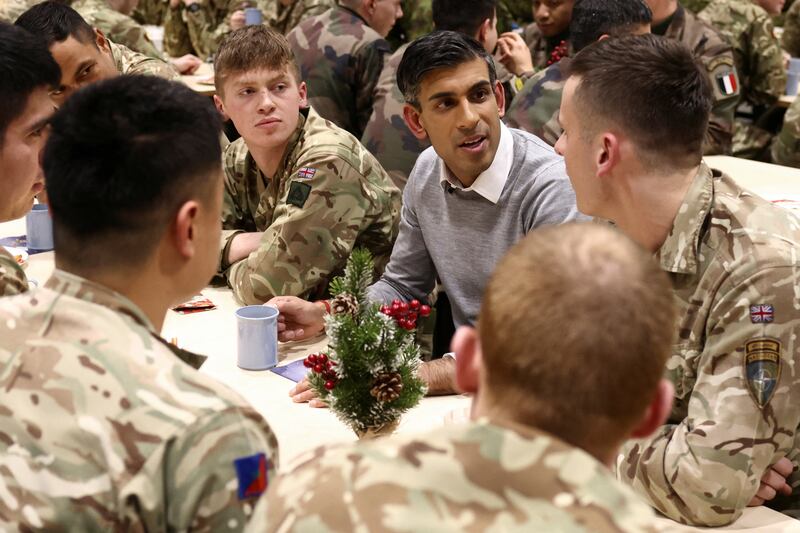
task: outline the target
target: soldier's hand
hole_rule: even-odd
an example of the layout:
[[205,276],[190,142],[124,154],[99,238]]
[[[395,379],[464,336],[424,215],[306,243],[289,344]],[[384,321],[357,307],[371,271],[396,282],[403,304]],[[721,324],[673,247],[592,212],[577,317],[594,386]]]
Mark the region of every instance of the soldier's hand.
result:
[[179,73],[186,75],[191,74],[197,70],[203,62],[197,57],[191,54],[187,54],[180,57],[171,59],[170,62]]
[[294,403],[304,403],[308,402],[310,407],[319,408],[327,407],[326,403],[318,398],[315,391],[311,388],[307,378],[302,379],[298,384],[288,392]]
[[522,37],[517,32],[507,32],[500,36],[497,43],[497,60],[504,65],[507,70],[512,73],[519,76],[523,74],[534,71],[530,50]]
[[248,232],[244,233],[236,234],[231,242],[228,255],[228,262],[231,264],[235,263],[247,257],[259,247],[263,233],[259,232]]
[[246,20],[245,14],[243,10],[236,10],[231,16],[229,25],[232,30],[237,30],[245,26]]
[[283,342],[301,340],[313,337],[321,332],[324,326],[325,305],[319,302],[314,303],[292,296],[280,296],[270,299],[265,305],[277,307],[280,313],[278,320],[278,339]]
[[792,462],[784,456],[769,469],[765,473],[762,477],[759,489],[748,505],[749,507],[759,506],[775,498],[778,494],[791,495],[792,489],[786,482],[787,477],[792,473],[794,468]]

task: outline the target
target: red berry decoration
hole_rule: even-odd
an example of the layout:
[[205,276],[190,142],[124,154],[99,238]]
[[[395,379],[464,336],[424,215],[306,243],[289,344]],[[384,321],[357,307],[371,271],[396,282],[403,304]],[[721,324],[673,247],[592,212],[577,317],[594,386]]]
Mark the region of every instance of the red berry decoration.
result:
[[431,311],[431,310],[430,306],[426,305],[421,305],[420,309],[419,310],[419,315],[423,317],[426,317],[430,315]]
[[310,354],[307,358],[307,359],[312,365],[316,363],[317,361],[317,355],[315,354]]
[[303,362],[304,366],[308,368],[311,368],[313,365],[309,360],[307,357]]
[[413,299],[409,304],[410,309],[415,310],[419,309],[420,305],[421,305],[418,299]]
[[313,368],[314,372],[318,373],[322,373],[323,371],[323,365],[318,363],[316,364],[315,364]]
[[327,380],[325,383],[325,388],[330,391],[331,390],[335,387],[335,382],[332,380]]
[[409,304],[405,302],[403,302],[399,304],[399,305],[401,312],[406,313],[409,309]]
[[317,362],[321,364],[325,364],[328,362],[328,358],[326,354],[324,353],[320,353],[317,358]]

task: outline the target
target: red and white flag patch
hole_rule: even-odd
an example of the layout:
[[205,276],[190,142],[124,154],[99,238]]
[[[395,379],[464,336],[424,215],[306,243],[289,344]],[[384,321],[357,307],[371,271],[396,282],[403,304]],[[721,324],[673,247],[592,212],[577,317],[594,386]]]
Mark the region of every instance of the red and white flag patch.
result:
[[716,79],[718,87],[721,93],[727,96],[730,95],[736,94],[738,89],[736,75],[732,70],[728,72],[723,74],[716,75]]

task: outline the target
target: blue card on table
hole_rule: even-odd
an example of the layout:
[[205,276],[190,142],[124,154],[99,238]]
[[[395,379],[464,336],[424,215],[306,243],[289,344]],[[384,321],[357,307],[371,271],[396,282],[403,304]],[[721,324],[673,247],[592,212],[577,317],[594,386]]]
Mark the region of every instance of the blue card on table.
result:
[[310,369],[304,366],[304,359],[299,359],[286,365],[274,367],[271,371],[294,382],[298,382],[302,380]]

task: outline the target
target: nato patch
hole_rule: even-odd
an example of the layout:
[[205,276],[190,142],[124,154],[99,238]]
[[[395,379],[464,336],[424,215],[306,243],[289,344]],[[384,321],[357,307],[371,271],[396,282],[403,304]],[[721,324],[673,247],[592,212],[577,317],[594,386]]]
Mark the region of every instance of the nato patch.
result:
[[745,344],[745,352],[744,367],[747,386],[752,397],[758,406],[763,409],[770,401],[776,391],[781,371],[781,343],[777,340],[763,337],[749,340]]
[[259,453],[252,455],[239,458],[233,461],[237,475],[238,485],[238,499],[243,500],[260,496],[267,489],[267,460],[264,453]]
[[289,192],[287,198],[287,203],[295,206],[299,208],[303,208],[311,191],[311,186],[305,183],[301,183],[296,181],[293,181],[290,186]]

